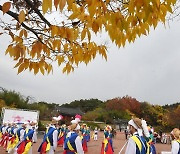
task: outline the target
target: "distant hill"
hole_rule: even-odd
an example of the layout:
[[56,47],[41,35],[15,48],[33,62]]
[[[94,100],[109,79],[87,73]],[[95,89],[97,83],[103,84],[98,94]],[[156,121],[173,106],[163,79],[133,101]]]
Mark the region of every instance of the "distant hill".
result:
[[180,104],[178,101],[177,103],[168,105],[168,104],[162,106],[163,108],[169,110],[173,110],[177,108]]
[[96,99],[88,99],[90,100],[84,99],[86,100],[80,99],[82,100],[76,100],[70,103],[71,104],[65,103],[67,104],[62,104],[61,107],[74,108],[80,108],[83,112],[92,111],[98,107],[104,104],[104,102],[100,100]]

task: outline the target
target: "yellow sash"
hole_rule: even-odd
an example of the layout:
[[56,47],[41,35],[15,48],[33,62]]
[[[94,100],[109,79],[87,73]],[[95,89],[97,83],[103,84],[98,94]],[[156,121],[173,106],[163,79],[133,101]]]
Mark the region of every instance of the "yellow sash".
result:
[[[26,144],[24,152],[21,154],[28,154],[29,151],[32,145],[32,141],[31,141]],[[26,135],[28,133],[29,129],[26,129]],[[26,138],[27,142],[29,139],[28,135]]]
[[0,132],[0,138],[2,138],[2,132]]
[[139,139],[137,138],[139,137],[134,136],[130,137],[132,138],[138,147],[138,148],[140,151],[140,153],[142,149],[142,145]]
[[48,142],[46,147],[46,151],[49,151],[50,149],[50,145],[51,147],[49,139],[47,136],[47,142]]
[[103,142],[104,144],[104,154],[106,154],[105,149],[108,143],[108,139],[105,138]]
[[[141,153],[142,149],[142,144],[137,136],[133,136],[130,138],[132,138],[138,147],[138,148],[140,151]],[[147,150],[146,154],[149,154],[150,152],[150,145],[146,142],[147,148]]]
[[[47,136],[47,141],[46,152],[50,150],[50,145],[51,147],[49,139]],[[46,129],[46,134],[47,134],[49,129]]]
[[77,154],[72,146],[68,140],[67,145],[70,151],[74,151],[75,153],[76,154]]

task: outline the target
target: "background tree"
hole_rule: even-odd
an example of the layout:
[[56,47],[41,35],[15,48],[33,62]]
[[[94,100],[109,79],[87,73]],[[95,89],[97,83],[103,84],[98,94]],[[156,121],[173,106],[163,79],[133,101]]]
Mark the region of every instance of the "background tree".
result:
[[28,104],[27,100],[29,99],[25,99],[24,96],[21,95],[21,94],[14,91],[9,90],[11,91],[9,91],[5,89],[4,88],[1,92],[0,90],[0,99],[4,101],[7,106],[20,108],[24,109],[22,108],[26,108],[28,107],[27,102]]
[[82,100],[78,100],[72,101],[72,102],[68,104],[68,103],[60,105],[63,107],[78,108],[80,108],[83,112],[92,111],[98,107],[102,104],[104,103],[100,100],[96,99],[87,99],[89,100],[85,99],[86,100],[80,99]]
[[[63,104],[67,107],[82,107],[83,111],[87,111],[82,117],[83,120],[88,121],[98,121],[106,123],[113,124],[113,119],[124,119],[129,120],[132,115],[146,120],[148,124],[152,125],[157,130],[168,131],[172,130],[172,128],[176,127],[180,127],[180,103],[173,103],[175,104],[160,106],[162,105],[153,105],[147,102],[140,102],[133,98],[129,96],[123,96],[125,97],[120,97],[109,100],[105,102],[96,99],[73,101],[69,104]],[[3,106],[4,107],[13,107],[22,109],[39,110],[40,112],[40,120],[47,121],[51,120],[52,116],[58,116],[58,112],[54,110],[59,104],[44,102],[31,102],[31,104],[29,100],[30,96],[26,97],[17,92],[0,88],[0,113]]]
[[138,116],[140,112],[140,101],[139,103],[136,99],[129,96],[125,96],[121,98],[119,98],[121,97],[110,100],[109,99],[106,103],[106,108],[109,109],[115,110],[123,112],[127,110],[135,114],[137,115],[135,116]]
[[172,127],[172,126],[175,127],[180,128],[180,105],[178,105],[176,109],[171,111],[170,113],[169,111],[168,117],[167,124]]
[[[118,47],[125,46],[126,42],[134,42],[136,38],[149,33],[150,27],[156,27],[159,22],[165,23],[165,18],[168,12],[172,12],[172,8],[176,2],[176,0],[116,0],[11,0],[4,2],[6,3],[1,2],[0,9],[5,16],[5,18],[1,18],[0,22],[1,32],[0,34],[6,34],[11,37],[12,41],[7,48],[6,53],[10,55],[17,63],[14,67],[18,67],[18,73],[19,73],[27,69],[34,72],[34,74],[41,72],[42,74],[51,72],[53,67],[51,62],[57,61],[58,65],[63,67],[63,72],[70,72],[82,62],[87,64],[99,54],[107,60],[107,47],[104,42],[93,41],[102,33],[106,33],[109,37]],[[9,21],[6,15],[10,16],[11,18]]]
[[0,116],[1,114],[2,108],[5,107],[6,107],[5,101],[1,99],[0,100]]
[[99,113],[103,110],[100,108],[98,108],[93,111],[89,111],[84,115],[83,116],[82,120],[93,121],[97,121],[97,120],[99,116],[100,115],[103,113]]

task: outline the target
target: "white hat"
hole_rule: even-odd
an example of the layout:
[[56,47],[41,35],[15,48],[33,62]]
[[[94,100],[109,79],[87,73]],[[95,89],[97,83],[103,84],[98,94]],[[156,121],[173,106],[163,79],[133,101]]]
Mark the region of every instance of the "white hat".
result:
[[137,130],[139,135],[142,136],[143,136],[143,134],[147,137],[151,136],[150,135],[148,130],[147,125],[145,120],[141,120],[138,118],[135,119],[139,119],[141,123],[141,126],[139,126],[135,123],[133,119],[132,119],[127,123],[132,126]]
[[78,122],[80,122],[81,118],[81,115],[76,114],[78,115],[75,116],[75,120]]
[[26,125],[30,123],[27,121],[25,121],[24,124],[26,124]]
[[80,130],[80,125],[78,123],[76,127],[74,130]]
[[80,122],[81,118],[81,116],[77,114],[75,117],[75,119],[70,122],[73,124],[78,124]]
[[53,120],[58,121],[64,118],[63,117],[62,115],[57,116],[59,117],[54,117],[52,118]]
[[72,120],[71,123],[74,124],[78,124],[78,121],[76,120]]
[[132,126],[133,126],[137,131],[138,127],[134,122],[132,119],[127,123]]

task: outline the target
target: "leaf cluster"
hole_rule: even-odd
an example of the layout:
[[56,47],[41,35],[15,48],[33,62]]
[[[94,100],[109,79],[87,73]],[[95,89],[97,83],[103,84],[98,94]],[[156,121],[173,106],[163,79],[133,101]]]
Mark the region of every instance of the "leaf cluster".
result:
[[[15,0],[11,1],[7,1],[0,6],[0,10],[5,14],[6,14],[13,18],[11,22],[1,21],[0,25],[4,31],[0,34],[7,34],[13,39],[7,48],[6,53],[18,63],[14,66],[18,68],[18,74],[26,70],[33,71],[34,75],[40,72],[43,74],[53,72],[52,62],[56,62],[60,66],[62,66],[63,73],[70,73],[81,63],[85,63],[86,65],[99,54],[105,59],[107,60],[107,47],[104,43],[98,44],[98,35],[105,31],[111,40],[113,42],[119,47],[125,46],[127,42],[134,42],[136,38],[149,33],[150,27],[156,27],[159,22],[165,23],[165,18],[168,12],[172,13],[172,8],[175,4],[177,0],[105,0],[107,1],[101,0],[55,0]],[[54,20],[48,15],[54,16]]]

